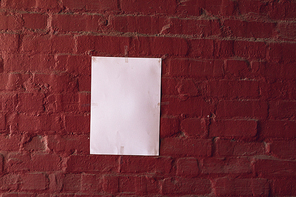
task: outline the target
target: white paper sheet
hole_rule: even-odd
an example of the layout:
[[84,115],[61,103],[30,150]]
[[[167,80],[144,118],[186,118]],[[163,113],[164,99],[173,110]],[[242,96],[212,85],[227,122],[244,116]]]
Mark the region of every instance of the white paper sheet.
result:
[[136,58],[114,57],[92,57],[91,98],[91,119],[90,142],[90,154],[119,155],[150,155],[152,156],[159,155],[159,135],[161,80],[161,58]]

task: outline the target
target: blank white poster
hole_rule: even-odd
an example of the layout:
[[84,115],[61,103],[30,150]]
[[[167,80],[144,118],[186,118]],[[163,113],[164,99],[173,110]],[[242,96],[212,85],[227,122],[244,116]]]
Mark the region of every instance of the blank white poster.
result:
[[159,133],[160,111],[161,83],[161,58],[138,58],[116,57],[92,57],[91,84],[91,107],[90,154],[117,155],[141,155],[154,156],[159,155]]

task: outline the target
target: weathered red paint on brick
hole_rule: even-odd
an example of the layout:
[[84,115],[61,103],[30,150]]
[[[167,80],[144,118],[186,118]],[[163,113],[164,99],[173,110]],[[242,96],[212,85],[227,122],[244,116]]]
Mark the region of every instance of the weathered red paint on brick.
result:
[[209,122],[207,119],[201,118],[203,119],[193,118],[184,119],[181,123],[181,129],[184,133],[186,136],[191,137],[206,137],[208,134],[208,126]]
[[[229,0],[141,1],[137,0],[2,0],[0,4],[0,154],[0,188],[2,197],[31,196],[41,197],[58,196],[62,197],[89,196],[190,196],[194,195],[237,196],[295,196],[295,130],[296,72],[295,61],[296,3],[291,0],[270,1],[254,0],[235,1]],[[97,56],[143,57],[162,58],[162,77],[160,135],[160,156],[151,157],[133,156],[89,155],[89,130],[91,86],[91,58]]]
[[253,162],[253,164],[254,172],[261,177],[267,177],[265,178],[274,177],[291,177],[295,176],[296,172],[295,173],[296,162],[292,160],[280,160],[272,158],[256,158]]
[[294,149],[295,150],[296,143],[294,140],[290,141],[284,140],[276,140],[269,142],[267,145],[267,151],[272,155],[279,158],[288,159],[293,160],[296,156]]
[[218,158],[207,158],[200,161],[200,165],[201,173],[204,174],[248,174],[252,173],[251,162],[248,157],[230,158],[226,159],[222,157],[222,158],[216,157]]
[[[162,187],[162,192],[164,195],[171,194],[175,195],[188,194],[208,194],[211,192],[210,185],[211,185],[209,180],[205,179],[191,178],[177,178],[174,180],[168,178],[164,180]],[[202,187],[199,186],[202,185]]]
[[212,144],[211,140],[205,139],[194,139],[174,138],[166,138],[161,141],[160,148],[160,153],[161,155],[188,156],[210,156],[211,154],[212,148]]
[[209,135],[209,136],[214,137],[221,137],[248,138],[255,137],[257,133],[258,127],[258,122],[253,120],[216,120],[218,121],[213,121],[210,126]]
[[267,179],[236,179],[230,178],[224,177],[226,178],[218,178],[215,183],[215,194],[218,196],[234,196],[238,195],[253,196],[268,196],[269,192],[269,185]]
[[217,108],[216,114],[218,118],[239,118],[237,117],[244,118],[251,118],[264,119],[267,117],[268,113],[268,104],[259,100],[223,100],[218,103]]
[[294,195],[296,194],[296,190],[294,186],[295,186],[296,182],[294,178],[280,178],[275,180],[274,180],[272,185],[273,189],[273,194],[276,195]]
[[217,138],[215,142],[216,148],[216,153],[220,156],[243,156],[260,155],[264,155],[266,151],[265,148],[264,143],[256,142],[247,142],[239,140],[227,139]]
[[190,158],[191,157],[187,158],[181,158],[177,160],[177,168],[176,172],[177,176],[191,177],[195,177],[198,176],[200,170],[199,169],[197,160],[194,158]]
[[29,174],[25,174],[20,176],[21,180],[21,190],[29,190],[27,191],[34,190],[45,190],[47,188],[47,184],[48,180],[45,175],[46,174],[36,173],[31,173]]
[[24,21],[24,26],[25,28],[34,29],[45,29],[47,25],[47,22],[48,16],[43,14],[24,14],[23,13],[22,18]]

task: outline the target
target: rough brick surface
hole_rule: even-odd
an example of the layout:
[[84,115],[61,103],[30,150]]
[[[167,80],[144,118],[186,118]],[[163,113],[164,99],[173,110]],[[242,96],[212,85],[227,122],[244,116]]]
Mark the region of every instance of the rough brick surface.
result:
[[[296,196],[295,183],[296,115],[296,0],[106,0],[0,0],[0,192],[0,197],[32,197],[137,196]],[[151,157],[139,156],[90,155],[89,149],[91,105],[91,56],[162,58],[160,133],[160,155]]]

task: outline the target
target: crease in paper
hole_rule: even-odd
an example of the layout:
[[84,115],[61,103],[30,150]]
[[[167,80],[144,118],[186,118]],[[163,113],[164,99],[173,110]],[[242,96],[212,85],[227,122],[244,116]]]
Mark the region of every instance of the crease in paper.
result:
[[161,80],[161,58],[143,58],[111,57],[92,57],[91,97],[91,120],[90,143],[90,154],[117,155],[159,155],[159,135]]

